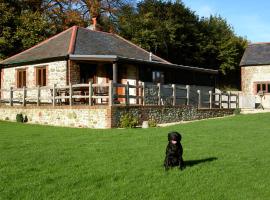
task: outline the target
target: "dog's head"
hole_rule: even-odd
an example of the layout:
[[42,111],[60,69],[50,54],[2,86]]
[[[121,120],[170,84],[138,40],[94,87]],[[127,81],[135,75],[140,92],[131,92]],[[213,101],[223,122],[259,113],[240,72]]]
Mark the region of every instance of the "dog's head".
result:
[[175,132],[172,132],[168,133],[168,141],[175,141],[180,142],[182,137],[181,138],[181,134],[177,132],[173,131]]

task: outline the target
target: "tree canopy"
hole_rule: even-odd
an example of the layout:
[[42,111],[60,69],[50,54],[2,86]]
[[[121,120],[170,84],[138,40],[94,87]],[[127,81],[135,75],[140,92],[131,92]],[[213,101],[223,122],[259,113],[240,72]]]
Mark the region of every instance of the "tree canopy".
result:
[[240,74],[239,63],[247,43],[247,39],[237,36],[232,28],[222,16],[211,16],[208,18],[201,18],[183,4],[180,0],[174,1],[150,0],[143,0],[137,3],[127,0],[2,0],[0,4],[0,59],[3,59],[30,47],[47,38],[74,25],[88,27],[91,23],[91,19],[96,18],[99,25],[104,31],[112,31],[117,33],[144,48],[173,63],[185,65],[216,69],[220,71],[220,76],[221,84],[236,86],[240,86]]

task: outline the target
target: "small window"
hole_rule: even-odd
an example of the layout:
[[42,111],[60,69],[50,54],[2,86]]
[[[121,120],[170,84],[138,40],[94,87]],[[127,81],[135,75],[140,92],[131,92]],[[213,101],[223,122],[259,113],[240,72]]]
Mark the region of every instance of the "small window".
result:
[[39,67],[37,68],[36,69],[36,85],[39,86],[46,86],[47,84],[47,80],[46,82],[47,76],[46,71],[46,67]]
[[17,88],[21,88],[26,87],[26,69],[20,69],[22,70],[17,70]]
[[158,71],[152,71],[152,79],[153,83],[156,83],[154,84],[158,83],[162,83],[163,85],[164,81],[164,72]]
[[258,93],[261,89],[261,84],[257,84],[257,88],[256,93]]
[[266,84],[262,84],[262,91],[264,91],[265,93],[266,89]]
[[267,84],[267,93],[270,93],[270,84]]

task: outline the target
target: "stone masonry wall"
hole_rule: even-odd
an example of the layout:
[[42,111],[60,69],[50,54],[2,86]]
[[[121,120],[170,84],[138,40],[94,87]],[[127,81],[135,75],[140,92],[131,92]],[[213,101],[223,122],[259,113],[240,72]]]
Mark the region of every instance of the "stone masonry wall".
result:
[[153,120],[158,123],[169,123],[174,122],[187,121],[199,119],[204,119],[225,116],[234,114],[234,109],[198,109],[193,106],[132,106],[128,107],[120,106],[116,106],[112,108],[112,127],[117,127],[119,124],[120,118],[123,114],[128,113],[139,119],[140,125],[144,121]]
[[[256,87],[254,83],[257,82],[270,82],[270,65],[266,65],[268,66],[246,66],[241,68],[241,87],[243,95],[249,97],[253,96],[255,98],[255,102],[259,104],[261,100],[259,96],[255,94]],[[265,108],[270,108],[270,94],[265,94],[263,98],[262,99],[262,103]]]
[[97,128],[111,128],[111,115],[110,117],[111,112],[110,108],[106,107],[91,107],[91,108],[84,106],[79,107],[75,107],[75,106],[70,109],[69,107],[59,107],[55,108],[51,107],[42,107],[36,108],[38,107],[9,107],[5,106],[0,108],[0,120],[5,120],[16,121],[16,115],[20,113],[28,117],[28,123],[41,124],[60,126],[76,127]]
[[[10,87],[16,88],[16,70],[21,69],[26,69],[26,78],[27,82],[25,87],[30,88],[36,87],[36,79],[35,68],[37,67],[46,66],[47,68],[47,85],[52,87],[54,83],[58,86],[64,86],[66,85],[67,61],[56,61],[58,62],[53,62],[38,64],[21,66],[9,68],[6,68],[2,69],[4,76],[3,74],[2,81],[2,86],[1,84],[2,89],[10,89]],[[18,98],[22,97],[22,91],[16,91],[18,92],[14,92],[14,98]],[[27,95],[29,97],[35,97],[37,96],[36,91],[34,92],[29,91]],[[3,92],[3,94],[2,98],[9,98],[9,92]],[[49,91],[48,91],[44,91],[42,92],[49,93]],[[42,96],[44,95],[43,93]]]
[[140,123],[147,120],[153,120],[158,123],[167,123],[193,120],[198,119],[203,119],[216,117],[220,117],[233,114],[234,109],[198,109],[192,106],[127,106],[115,106],[111,107],[107,106],[74,106],[71,108],[68,106],[53,107],[49,106],[36,107],[32,106],[22,107],[16,106],[12,107],[6,106],[0,106],[0,120],[7,120],[16,121],[16,115],[21,113],[28,118],[28,123],[41,124],[60,126],[76,127],[95,128],[110,128],[119,126],[120,117],[125,113],[129,113],[139,119]]

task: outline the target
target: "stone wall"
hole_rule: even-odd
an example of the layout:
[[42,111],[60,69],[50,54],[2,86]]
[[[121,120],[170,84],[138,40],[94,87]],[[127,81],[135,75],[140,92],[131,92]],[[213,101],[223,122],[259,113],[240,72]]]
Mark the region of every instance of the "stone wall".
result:
[[[16,71],[20,69],[26,69],[26,87],[28,88],[32,88],[36,87],[36,75],[35,68],[37,67],[46,66],[47,70],[47,86],[52,86],[55,84],[58,86],[66,86],[67,61],[58,61],[56,62],[43,63],[41,64],[27,65],[2,69],[3,76],[2,79],[1,89],[10,89],[10,87],[16,88],[17,87],[16,82]],[[37,94],[36,90],[32,92],[30,90],[26,95],[30,98],[36,98]],[[22,91],[17,91],[13,93],[14,97],[19,99],[22,98]],[[3,92],[1,98],[9,99],[9,92]],[[50,95],[50,91],[45,90],[47,91],[42,91],[41,96],[45,96]]]
[[209,118],[220,117],[233,114],[234,109],[198,109],[192,106],[115,106],[111,107],[107,106],[74,106],[71,108],[68,106],[61,106],[57,107],[47,106],[38,107],[32,106],[22,107],[16,106],[12,107],[6,106],[0,106],[0,120],[7,120],[16,121],[16,115],[21,113],[28,118],[28,123],[41,124],[60,126],[76,127],[97,128],[107,128],[118,127],[121,115],[129,113],[139,119],[140,125],[143,121],[152,120],[158,123],[167,123]]
[[5,106],[0,108],[0,120],[5,120],[16,121],[16,115],[20,113],[28,117],[28,123],[41,124],[60,126],[76,127],[99,128],[111,128],[111,112],[110,108],[106,107],[91,107],[90,109],[86,106],[75,106],[71,108],[67,107],[59,107],[55,108],[51,107],[9,107]]
[[[270,82],[270,65],[266,65],[262,66],[249,66],[241,67],[241,87],[243,95],[247,97],[245,98],[250,98],[253,96],[255,100],[255,103],[260,103],[261,100],[259,96],[257,95],[256,94],[256,86],[255,82]],[[270,108],[270,94],[268,93],[266,93],[262,99],[262,103],[265,108]],[[254,107],[256,106],[254,105],[253,105]]]
[[123,114],[128,113],[139,119],[140,125],[144,121],[153,120],[158,123],[167,123],[185,121],[195,120],[199,119],[203,119],[226,116],[233,114],[235,109],[198,109],[193,106],[132,106],[128,107],[120,106],[113,106],[112,109],[112,127],[117,127],[119,124],[120,118]]

